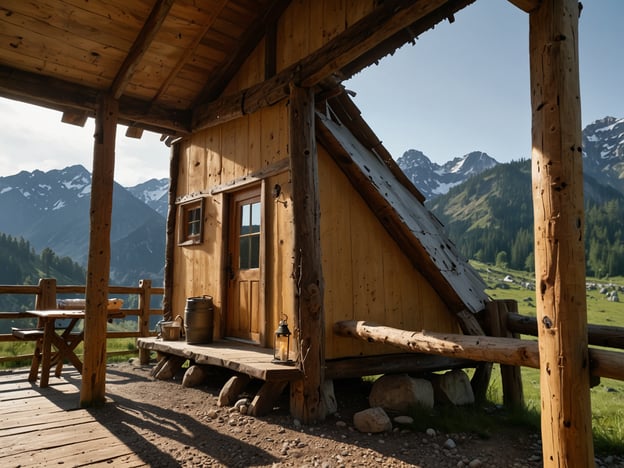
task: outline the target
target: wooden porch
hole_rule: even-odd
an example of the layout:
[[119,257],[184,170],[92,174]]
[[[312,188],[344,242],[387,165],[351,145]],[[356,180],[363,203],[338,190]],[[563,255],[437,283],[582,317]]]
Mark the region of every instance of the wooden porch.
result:
[[6,467],[47,466],[61,464],[68,466],[105,465],[129,467],[148,466],[148,463],[135,454],[131,445],[98,421],[97,413],[79,408],[80,376],[78,372],[65,370],[61,378],[52,377],[48,388],[41,388],[35,384],[28,382],[28,369],[0,372],[0,439],[3,441],[0,448],[0,465]]
[[210,365],[224,368],[268,382],[275,381],[293,381],[303,378],[303,373],[295,366],[276,364],[272,362],[273,356],[273,350],[235,341],[217,340],[209,344],[188,344],[185,340],[167,341],[154,337],[138,338],[137,345],[140,350],[154,351],[165,356],[175,356],[190,360],[199,365]]

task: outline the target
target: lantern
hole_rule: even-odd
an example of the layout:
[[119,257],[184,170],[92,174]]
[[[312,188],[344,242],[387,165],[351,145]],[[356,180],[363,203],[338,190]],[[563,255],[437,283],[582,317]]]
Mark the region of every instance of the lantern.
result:
[[280,364],[288,364],[293,362],[289,360],[290,340],[291,333],[288,327],[286,315],[283,315],[284,319],[280,320],[279,325],[275,332],[274,343],[274,358],[272,362]]

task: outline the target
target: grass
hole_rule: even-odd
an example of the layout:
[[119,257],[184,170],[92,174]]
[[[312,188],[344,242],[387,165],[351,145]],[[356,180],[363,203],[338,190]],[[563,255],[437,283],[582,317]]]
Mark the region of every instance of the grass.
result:
[[[624,454],[624,382],[612,379],[601,378],[599,385],[591,388],[592,422],[595,448],[598,453]],[[487,294],[496,299],[512,299],[517,302],[520,315],[536,316],[535,292],[522,286],[522,283],[535,283],[534,273],[515,271],[475,262],[471,262],[488,285]],[[605,295],[600,293],[600,287],[586,291],[587,311],[587,319],[590,324],[618,326],[624,326],[624,302],[611,302],[606,299]],[[523,367],[522,377],[527,415],[535,417],[539,428],[540,397],[539,370]],[[611,278],[587,278],[587,282],[607,286],[611,290],[624,285],[624,278],[619,277]],[[499,374],[494,372],[490,392],[495,403],[502,403],[502,393]],[[508,275],[512,276],[517,281],[508,284],[502,280]],[[621,300],[624,301],[624,293],[620,293]],[[524,335],[524,339],[536,339]]]

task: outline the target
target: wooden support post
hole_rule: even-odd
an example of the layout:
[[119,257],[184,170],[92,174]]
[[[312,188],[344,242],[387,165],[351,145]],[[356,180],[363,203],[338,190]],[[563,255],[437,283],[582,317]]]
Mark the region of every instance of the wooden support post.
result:
[[52,278],[41,278],[38,284],[39,288],[39,292],[36,297],[35,304],[35,309],[39,310],[56,309],[56,287],[57,283],[56,279]]
[[320,242],[320,208],[318,178],[318,167],[314,123],[314,95],[312,89],[298,87],[291,83],[290,88],[289,119],[289,143],[293,197],[294,217],[295,272],[294,276],[296,292],[295,305],[295,323],[297,328],[298,346],[299,353],[297,362],[304,374],[304,378],[291,384],[290,410],[292,415],[307,424],[322,420],[326,417],[322,394],[324,375],[324,334],[323,284]]
[[[138,306],[139,312],[139,335],[142,337],[149,337],[149,325],[151,304],[151,291],[152,281],[146,279],[139,282],[139,287],[143,290],[139,296]],[[139,348],[139,363],[146,366],[149,362],[150,350],[143,348]]]
[[80,399],[80,405],[84,407],[105,404],[107,310],[108,304],[108,290],[110,270],[110,233],[112,213],[116,128],[118,117],[118,102],[108,95],[102,95],[98,100],[95,126],[90,215],[90,236],[87,271],[86,294],[86,308],[84,324],[84,358]]
[[[503,392],[503,402],[506,407],[524,407],[524,398],[521,374],[521,367],[517,366],[501,365],[501,377]],[[499,325],[500,336],[510,338],[521,338],[518,334],[512,333],[507,327],[507,315],[511,312],[517,313],[517,302],[511,300],[506,301],[495,301],[497,305],[497,317]]]
[[178,176],[180,145],[178,143],[174,143],[171,148],[170,157],[169,175],[170,179],[168,195],[168,209],[166,225],[165,269],[164,278],[163,313],[164,320],[173,320],[172,304],[173,290],[174,255],[176,243],[175,235],[176,233],[176,227],[177,207],[175,203],[177,194]]
[[532,112],[532,164],[538,333],[539,341],[543,461],[545,467],[594,466],[590,393],[590,365],[587,343],[587,318],[585,288],[584,223],[581,121],[578,52],[578,28],[579,6],[577,0],[543,0],[538,8],[530,13],[530,53]]

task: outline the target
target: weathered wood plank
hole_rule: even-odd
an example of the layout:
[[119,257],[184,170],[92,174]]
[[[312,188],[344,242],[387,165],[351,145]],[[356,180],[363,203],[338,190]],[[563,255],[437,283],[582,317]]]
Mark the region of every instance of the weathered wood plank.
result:
[[197,364],[212,365],[229,369],[263,380],[295,380],[302,377],[301,371],[293,366],[286,366],[272,363],[273,353],[271,349],[263,348],[224,341],[215,341],[209,345],[190,345],[183,341],[163,341],[153,338],[138,338],[137,347],[157,351],[166,354],[175,355],[193,360]]

